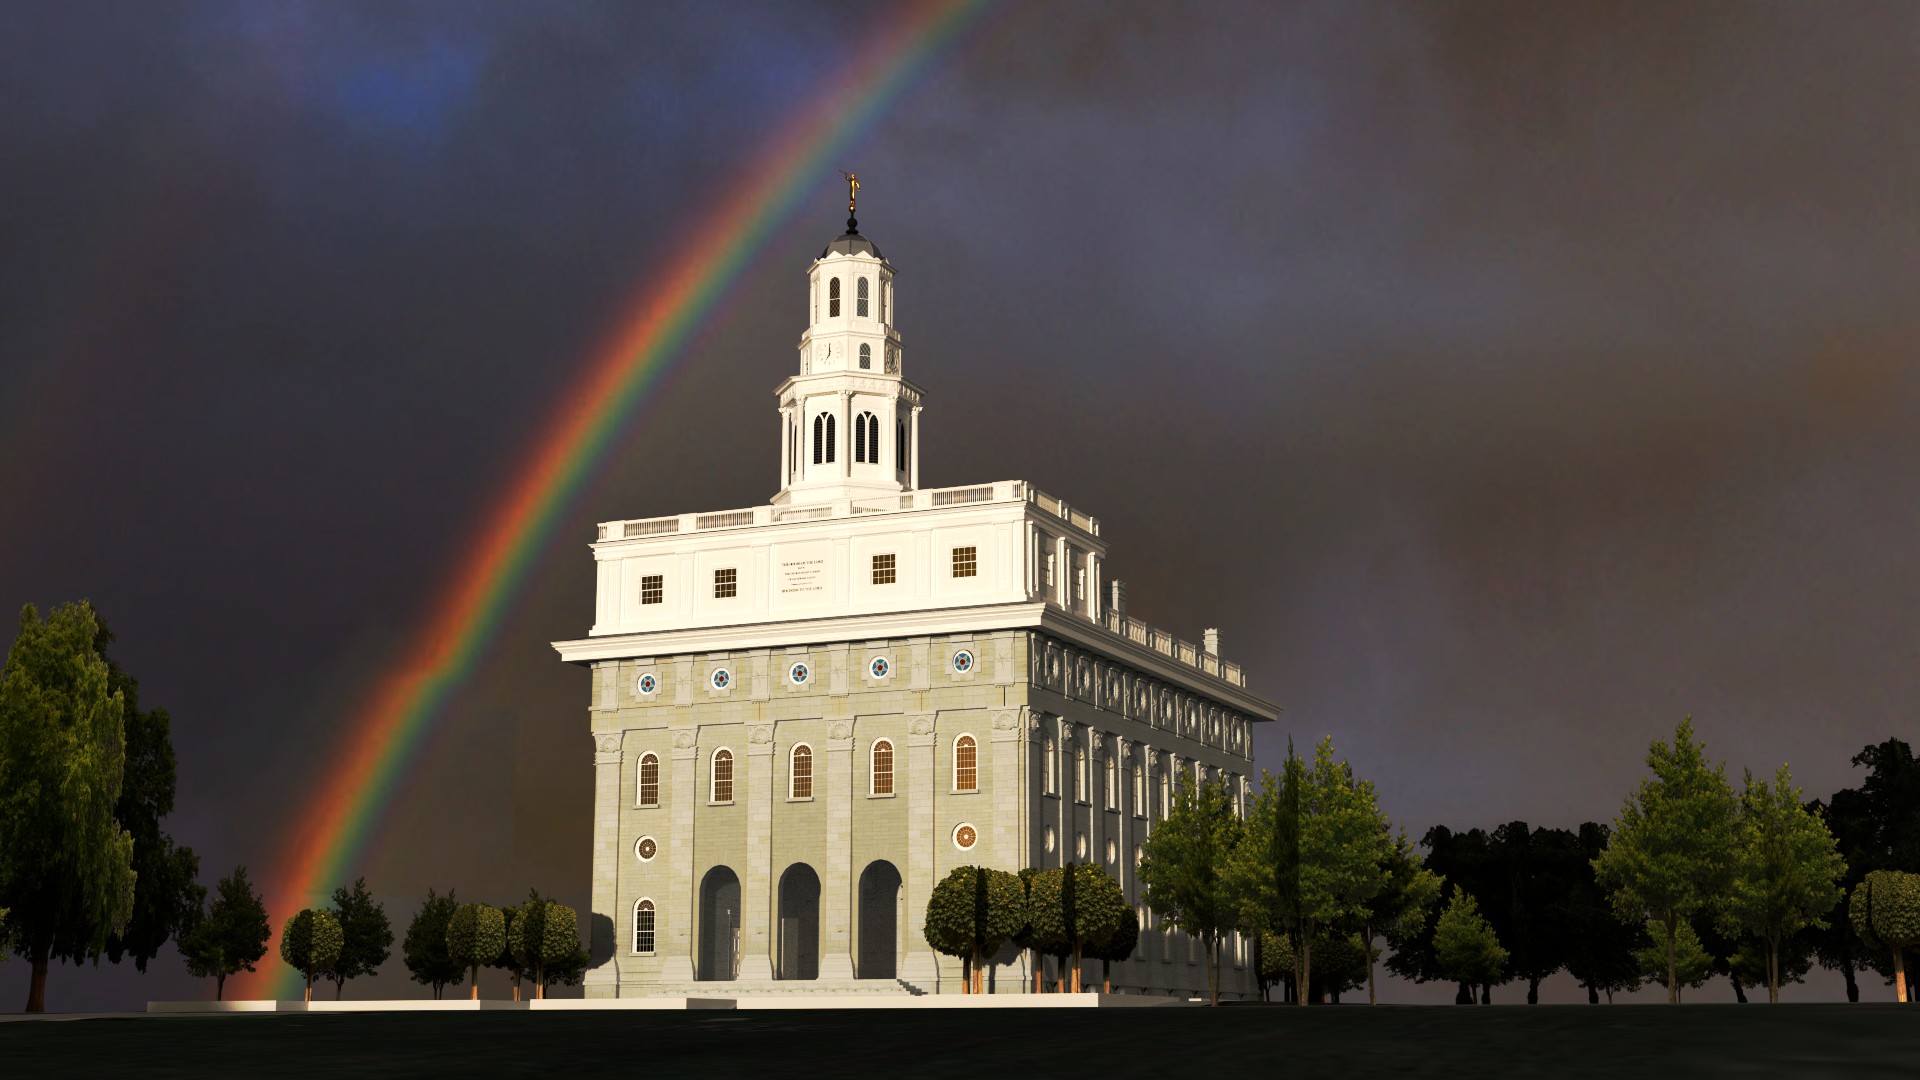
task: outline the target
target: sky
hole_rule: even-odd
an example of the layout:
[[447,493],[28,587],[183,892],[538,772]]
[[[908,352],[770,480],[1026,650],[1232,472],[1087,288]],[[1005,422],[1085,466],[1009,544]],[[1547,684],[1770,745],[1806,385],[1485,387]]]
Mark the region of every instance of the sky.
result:
[[[1790,764],[1809,798],[1860,781],[1850,756],[1892,735],[1913,740],[1920,687],[1920,206],[1920,10],[1909,4],[1124,4],[1103,0],[994,7],[844,155],[862,179],[860,225],[895,261],[905,362],[928,394],[921,460],[926,487],[1021,478],[1099,516],[1133,613],[1192,641],[1209,625],[1283,717],[1255,737],[1260,766],[1329,734],[1405,829],[1609,821],[1642,773],[1646,745],[1687,715],[1732,775]],[[886,4],[83,3],[19,6],[0,29],[0,602],[93,601],[119,637],[113,654],[173,718],[181,790],[168,830],[202,855],[202,877],[270,866],[353,710],[414,635],[567,390],[658,275],[696,255],[717,200],[852,58]],[[592,774],[587,672],[561,664],[547,642],[584,635],[592,617],[592,523],[764,503],[779,483],[774,388],[794,365],[809,260],[842,226],[843,185],[825,176],[750,265],[633,422],[534,570],[478,673],[453,699],[358,866],[401,930],[427,887],[508,903],[532,886],[587,908]],[[54,967],[51,1008],[120,1008],[202,993],[168,948],[150,971]],[[0,1010],[25,1001],[26,965],[0,965]],[[357,996],[413,994],[398,958]],[[1383,1000],[1448,1000],[1451,991],[1388,983]],[[1789,997],[1839,996],[1820,973]],[[1581,996],[1561,975],[1547,1000]]]

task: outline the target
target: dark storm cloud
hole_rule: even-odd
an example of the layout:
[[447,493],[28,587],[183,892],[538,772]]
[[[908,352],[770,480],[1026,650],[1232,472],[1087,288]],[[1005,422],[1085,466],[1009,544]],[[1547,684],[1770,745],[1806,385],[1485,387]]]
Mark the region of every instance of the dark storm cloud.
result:
[[[846,164],[863,172],[862,225],[898,263],[909,375],[929,389],[925,474],[930,485],[1022,476],[1102,517],[1135,612],[1190,639],[1216,624],[1258,688],[1288,706],[1260,754],[1332,732],[1408,828],[1606,818],[1637,774],[1646,741],[1689,711],[1733,768],[1792,762],[1811,795],[1848,782],[1851,751],[1911,727],[1920,674],[1920,386],[1915,385],[1917,14],[1910,5],[1100,5],[1004,6],[892,110]],[[184,786],[174,829],[216,868],[264,864],[369,681],[401,650],[551,408],[648,276],[702,242],[702,217],[799,101],[838,70],[880,9],[726,5],[234,4],[29,6],[0,43],[0,501],[0,579],[11,603],[92,596],[112,619],[146,699],[174,710]],[[584,682],[543,644],[589,625],[588,525],[600,519],[749,505],[771,494],[777,441],[770,390],[792,365],[805,263],[840,222],[831,184],[749,273],[626,438],[380,829],[367,872],[397,910],[431,885],[506,900],[533,883],[584,902],[590,826]],[[101,1001],[171,994],[104,980]],[[64,976],[75,1001],[104,976]]]

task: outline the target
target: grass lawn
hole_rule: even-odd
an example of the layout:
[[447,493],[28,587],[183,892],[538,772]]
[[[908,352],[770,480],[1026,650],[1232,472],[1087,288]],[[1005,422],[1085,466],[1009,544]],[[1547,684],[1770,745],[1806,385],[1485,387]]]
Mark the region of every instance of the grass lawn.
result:
[[1672,1076],[1920,1077],[1920,1008],[1884,1004],[1754,1005],[1254,1007],[1087,1010],[724,1012],[262,1015],[159,1017],[0,1024],[0,1075],[196,1077],[236,1075],[493,1077],[534,1074],[725,1078],[738,1076],[894,1078],[1149,1075],[1181,1080],[1220,1077],[1530,1076],[1627,1078]]

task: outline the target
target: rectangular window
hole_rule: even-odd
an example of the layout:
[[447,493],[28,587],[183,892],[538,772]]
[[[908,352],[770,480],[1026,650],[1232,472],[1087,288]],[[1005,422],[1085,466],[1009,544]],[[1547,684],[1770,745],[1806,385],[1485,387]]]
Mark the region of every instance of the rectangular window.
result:
[[651,901],[643,900],[636,906],[633,951],[637,954],[645,955],[654,953],[655,923],[655,910]]
[[890,742],[883,740],[873,744],[871,756],[871,784],[870,793],[874,795],[893,795],[893,749]]
[[714,570],[714,598],[731,598],[737,596],[737,570],[732,568]]
[[791,757],[791,774],[790,797],[794,799],[807,799],[812,797],[811,749],[803,745],[794,748]]
[[641,578],[641,604],[646,605],[659,604],[663,602],[663,575],[648,575]]
[[971,577],[977,576],[977,547],[972,546],[954,548],[952,554],[952,577],[956,578]]
[[657,806],[659,802],[659,765],[657,756],[650,753],[643,756],[639,765],[638,796],[638,805],[645,807]]
[[1075,594],[1076,601],[1084,601],[1085,595],[1086,573],[1084,569],[1076,569]]
[[877,585],[896,584],[896,556],[892,554],[881,554],[872,556],[872,584]]

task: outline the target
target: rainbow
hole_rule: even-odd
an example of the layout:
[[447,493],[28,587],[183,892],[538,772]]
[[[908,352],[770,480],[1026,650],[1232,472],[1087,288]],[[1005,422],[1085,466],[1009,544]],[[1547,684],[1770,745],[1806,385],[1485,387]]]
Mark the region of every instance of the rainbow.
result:
[[[303,906],[322,904],[356,861],[450,699],[467,683],[494,640],[535,564],[646,399],[772,234],[829,173],[837,160],[982,12],[990,0],[927,0],[902,7],[865,42],[837,80],[795,118],[700,224],[700,254],[645,285],[615,334],[563,399],[531,456],[489,515],[480,537],[432,608],[411,650],[381,676],[343,731],[344,747],[288,833],[283,862],[266,879],[266,898],[276,926]],[[259,978],[271,981],[279,995],[291,996],[300,979],[271,952]]]

